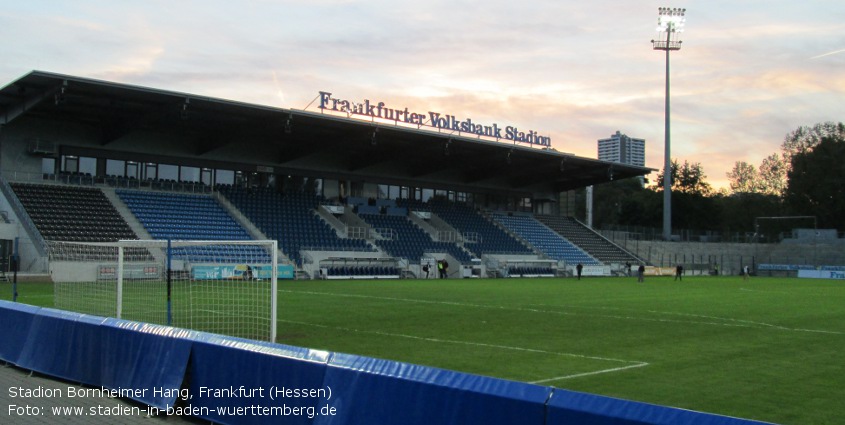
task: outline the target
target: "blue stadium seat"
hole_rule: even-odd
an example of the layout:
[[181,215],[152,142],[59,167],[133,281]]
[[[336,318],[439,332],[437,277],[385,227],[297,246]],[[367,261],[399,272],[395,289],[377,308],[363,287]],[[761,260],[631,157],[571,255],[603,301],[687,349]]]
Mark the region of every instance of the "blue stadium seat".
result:
[[525,255],[533,254],[532,251],[472,208],[464,204],[434,199],[422,205],[418,203],[402,203],[417,211],[419,206],[432,212],[462,233],[476,233],[479,238],[477,242],[465,244],[466,248],[473,252],[479,258],[486,253]]
[[[138,219],[154,239],[211,240],[251,240],[249,233],[213,198],[208,195],[180,194],[124,189],[116,189],[116,193]],[[261,247],[233,245],[202,247],[182,248],[175,250],[175,258],[195,262],[244,262],[248,259],[270,262],[269,255]]]
[[557,260],[562,260],[572,264],[580,263],[584,265],[601,265],[602,263],[558,234],[528,215],[512,214],[498,212],[491,215],[495,220],[528,242],[533,246],[551,258]]
[[373,215],[361,215],[363,219],[375,229],[392,229],[397,238],[392,240],[376,240],[375,243],[392,256],[406,258],[413,262],[419,262],[426,252],[445,252],[465,264],[470,262],[472,258],[468,253],[453,243],[443,242],[436,242],[423,230],[409,220],[407,216],[375,214]]
[[304,249],[343,251],[375,251],[365,240],[340,238],[337,233],[314,212],[319,205],[321,199],[314,195],[302,193],[281,194],[270,188],[259,188],[250,190],[228,187],[220,188],[220,192],[265,234],[270,238],[278,240],[280,249],[285,253],[297,264],[303,264],[300,251]]

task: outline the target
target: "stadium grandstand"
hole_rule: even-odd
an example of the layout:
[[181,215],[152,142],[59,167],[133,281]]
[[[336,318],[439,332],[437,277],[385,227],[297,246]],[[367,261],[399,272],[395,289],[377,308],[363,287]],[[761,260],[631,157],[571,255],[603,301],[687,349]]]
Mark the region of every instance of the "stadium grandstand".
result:
[[[0,207],[8,221],[0,232],[1,239],[18,241],[21,272],[48,274],[51,241],[104,242],[128,239],[235,240],[278,240],[280,260],[295,267],[297,278],[423,277],[423,266],[438,260],[448,260],[450,277],[567,275],[581,262],[589,273],[605,275],[641,260],[571,217],[571,190],[616,179],[646,175],[651,169],[579,157],[540,145],[501,140],[441,128],[350,118],[332,112],[285,109],[33,70],[0,89]],[[236,249],[189,254],[213,262],[238,262]]]
[[[0,360],[8,366],[0,378],[9,388],[9,416],[41,423],[45,416],[25,412],[12,387],[57,386],[131,400],[137,411],[101,419],[128,424],[129,416],[227,424],[276,422],[274,415],[286,423],[445,424],[681,423],[749,425],[761,422],[693,411],[689,403],[677,408],[658,405],[660,390],[642,402],[572,391],[556,384],[571,378],[596,377],[601,386],[617,381],[607,373],[643,371],[625,384],[638,396],[644,382],[666,387],[674,396],[678,375],[725,366],[724,358],[741,359],[727,374],[754,364],[767,375],[772,368],[747,351],[750,343],[768,350],[774,337],[818,332],[828,341],[831,331],[769,325],[755,307],[753,320],[702,315],[695,307],[704,304],[733,309],[735,296],[718,285],[689,286],[699,293],[689,312],[657,312],[645,302],[666,303],[657,286],[621,285],[634,279],[593,279],[588,285],[555,276],[622,274],[656,256],[649,245],[647,258],[616,244],[574,218],[575,189],[648,174],[653,169],[580,157],[553,149],[548,138],[531,131],[527,140],[503,139],[426,124],[418,113],[408,122],[356,118],[336,111],[286,109],[34,70],[0,88],[0,258],[4,272],[14,265],[11,301],[0,299],[0,319],[8,328],[0,346]],[[76,408],[103,398],[59,395],[33,401]],[[347,353],[321,344],[332,334],[368,347]],[[761,383],[742,377],[713,379],[699,395],[722,382],[752,381],[736,390],[757,395]],[[460,365],[503,365],[506,372],[448,370]],[[18,303],[18,271],[32,280],[26,299]],[[711,259],[698,252],[689,254],[701,274],[709,271]],[[826,366],[839,349],[810,344]],[[390,361],[386,346],[411,355]],[[572,309],[601,308],[602,314],[571,314]],[[808,408],[829,415],[825,400]],[[77,414],[79,422],[96,423],[95,415]],[[794,382],[799,370],[774,382]],[[707,295],[710,287],[731,302]],[[770,400],[754,408],[786,405]],[[624,304],[595,304],[618,297]],[[433,281],[445,272],[452,282]],[[775,291],[762,300],[781,300]],[[768,273],[784,271],[773,262]],[[789,349],[780,364],[795,357]],[[332,95],[319,91],[322,104]],[[346,102],[332,98],[333,109]],[[790,339],[776,345],[795,347]],[[831,391],[820,384],[817,395]],[[725,343],[724,335],[742,342]],[[325,315],[326,322],[307,319]]]

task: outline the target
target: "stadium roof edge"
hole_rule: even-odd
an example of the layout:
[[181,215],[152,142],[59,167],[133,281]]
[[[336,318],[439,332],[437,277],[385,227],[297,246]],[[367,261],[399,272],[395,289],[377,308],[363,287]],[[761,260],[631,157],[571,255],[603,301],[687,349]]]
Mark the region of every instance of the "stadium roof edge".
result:
[[[121,150],[121,139],[144,131],[171,134],[180,138],[184,152],[178,155],[193,163],[233,161],[278,173],[301,173],[305,175],[323,175],[353,180],[478,192],[538,193],[558,192],[613,180],[644,175],[656,170],[581,157],[547,148],[541,149],[520,144],[489,140],[434,129],[409,127],[395,123],[354,119],[334,114],[276,107],[35,70],[0,88],[0,124],[7,124],[20,116],[83,124],[102,134],[102,141],[87,147],[68,147],[82,151]],[[68,96],[59,108],[59,96]]]
[[4,92],[10,87],[20,83],[24,83],[28,78],[41,77],[47,79],[67,81],[98,85],[119,89],[123,89],[157,94],[179,98],[187,98],[212,102],[225,103],[245,107],[268,110],[287,113],[292,110],[268,105],[255,104],[229,99],[211,97],[192,93],[171,90],[152,88],[152,87],[123,83],[118,83],[106,80],[84,77],[38,70],[32,70],[15,80],[0,88],[0,93]]

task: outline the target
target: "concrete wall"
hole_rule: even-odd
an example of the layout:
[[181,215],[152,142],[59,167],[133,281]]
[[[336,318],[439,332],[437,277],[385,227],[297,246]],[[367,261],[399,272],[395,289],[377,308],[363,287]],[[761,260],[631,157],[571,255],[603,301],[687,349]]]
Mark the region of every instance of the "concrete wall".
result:
[[0,224],[0,239],[9,240],[14,240],[18,238],[18,246],[20,262],[19,269],[22,273],[37,274],[47,274],[47,262],[45,257],[43,257],[25,229],[22,227],[20,218],[15,213],[4,194],[0,191],[0,211],[6,211],[9,219],[10,223],[6,223]]
[[668,267],[680,263],[690,270],[692,265],[711,264],[718,264],[722,274],[739,274],[743,265],[753,266],[762,263],[829,265],[845,265],[845,246],[839,241],[828,243],[791,243],[769,244],[736,243],[675,242],[653,241],[642,241],[630,240],[615,240],[615,242],[656,266]]

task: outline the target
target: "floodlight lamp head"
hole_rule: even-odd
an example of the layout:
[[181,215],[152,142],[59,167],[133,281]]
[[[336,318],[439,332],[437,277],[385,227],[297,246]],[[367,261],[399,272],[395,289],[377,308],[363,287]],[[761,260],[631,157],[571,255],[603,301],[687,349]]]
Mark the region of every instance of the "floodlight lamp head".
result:
[[666,51],[675,50],[679,50],[681,47],[680,33],[684,31],[686,9],[662,7],[658,9],[659,13],[658,20],[658,25],[656,29],[658,36],[656,40],[652,40],[654,50],[662,50]]
[[685,9],[681,8],[670,8],[664,7],[659,9],[658,23],[657,32],[682,32],[685,24]]

